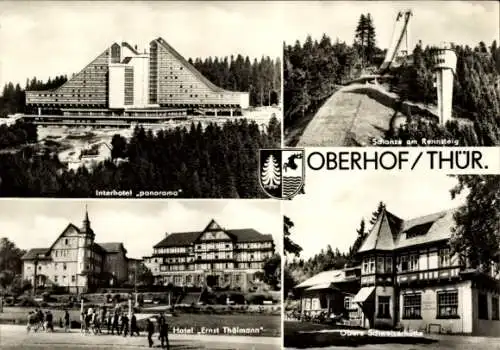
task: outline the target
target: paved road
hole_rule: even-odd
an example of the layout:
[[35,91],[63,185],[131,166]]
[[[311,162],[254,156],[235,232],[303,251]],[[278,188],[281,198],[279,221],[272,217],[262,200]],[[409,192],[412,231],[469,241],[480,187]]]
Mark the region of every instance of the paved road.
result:
[[[500,350],[500,338],[490,337],[480,337],[445,335],[437,335],[430,337],[437,340],[437,342],[429,344],[385,344],[365,345],[354,348],[352,347],[344,347],[336,346],[317,348],[306,348],[309,350],[377,350],[456,350]],[[295,350],[295,348],[285,348],[289,350]]]
[[[0,325],[0,349],[5,350],[27,350],[92,349],[102,349],[106,350],[111,349],[115,350],[119,349],[132,350],[148,348],[146,336],[136,337],[128,337],[105,335],[83,335],[78,331],[74,330],[70,333],[66,333],[57,330],[53,333],[46,333],[42,332],[36,333],[31,332],[27,334],[25,326],[13,325]],[[170,343],[170,349],[175,350],[189,350],[193,349],[208,350],[280,350],[281,338],[259,337],[229,336],[220,335],[216,336],[204,335],[181,335],[176,334],[169,335]],[[154,338],[156,348],[159,348],[158,344],[157,335]]]

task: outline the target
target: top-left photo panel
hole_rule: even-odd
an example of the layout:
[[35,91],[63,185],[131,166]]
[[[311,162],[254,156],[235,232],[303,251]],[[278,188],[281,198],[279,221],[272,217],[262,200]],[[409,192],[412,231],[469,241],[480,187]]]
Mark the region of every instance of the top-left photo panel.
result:
[[282,44],[281,31],[282,15],[280,2],[199,1],[171,2],[100,2],[3,1],[0,16],[0,170],[0,197],[133,198],[267,198],[258,181],[259,149],[280,148],[282,141]]

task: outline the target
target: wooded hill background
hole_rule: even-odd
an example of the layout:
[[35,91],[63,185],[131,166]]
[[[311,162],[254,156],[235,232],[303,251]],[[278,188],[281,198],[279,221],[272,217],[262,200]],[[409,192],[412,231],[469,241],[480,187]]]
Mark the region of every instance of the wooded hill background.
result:
[[[360,17],[352,45],[338,41],[333,42],[326,34],[318,41],[308,36],[304,42],[297,41],[292,45],[284,43],[284,122],[285,132],[294,128],[304,118],[313,116],[325,101],[329,97],[344,83],[358,77],[364,72],[376,70],[383,60],[385,52],[374,46],[375,32],[369,13]],[[454,116],[470,122],[462,123],[452,122],[445,126],[426,122],[417,116],[412,116],[415,122],[405,128],[389,132],[387,138],[417,139],[421,137],[458,139],[462,145],[492,146],[500,144],[500,48],[494,40],[489,47],[483,41],[473,48],[466,45],[453,44],[453,48],[457,54],[458,62],[454,81],[453,102]],[[399,92],[401,100],[407,100],[429,104],[437,104],[437,95],[433,84],[432,61],[432,47],[424,46],[420,41],[413,50],[413,64],[390,69],[389,73],[395,77],[391,82],[391,88]]]
[[[216,57],[189,59],[187,60],[213,83],[222,88],[232,91],[250,92],[250,106],[264,106],[281,103],[281,61],[279,57],[272,59],[268,56],[262,56],[259,61],[256,57],[252,62],[248,56],[237,55],[220,58]],[[25,109],[25,90],[48,90],[57,88],[69,79],[65,74],[48,79],[45,83],[37,78],[27,79],[23,89],[20,84],[8,83],[4,85],[0,99],[0,117],[5,117],[9,114],[23,113]]]

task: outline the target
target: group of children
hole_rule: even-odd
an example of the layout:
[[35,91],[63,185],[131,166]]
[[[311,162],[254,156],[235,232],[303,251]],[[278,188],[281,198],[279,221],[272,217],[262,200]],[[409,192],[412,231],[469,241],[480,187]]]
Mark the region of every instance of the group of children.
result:
[[[140,335],[136,317],[134,313],[132,313],[130,320],[126,312],[122,312],[120,308],[110,309],[107,310],[106,307],[100,307],[96,309],[90,307],[80,313],[81,331],[82,335],[93,334],[102,334],[103,330],[107,330],[107,334],[115,335],[123,335],[125,338],[130,332],[130,336]],[[53,314],[49,311],[43,312],[40,308],[34,311],[30,311],[28,315],[28,322],[27,329],[28,333],[32,328],[35,332],[40,329],[47,331],[54,331],[53,318]],[[169,326],[163,313],[155,317],[158,324],[158,339],[161,344],[161,348],[169,348],[168,332]],[[153,338],[156,328],[151,318],[147,318],[146,329],[149,347],[154,346]],[[68,310],[65,310],[64,319],[59,320],[61,329],[64,324],[64,329],[67,333],[71,327],[71,322]]]
[[87,311],[83,311],[80,316],[81,328],[81,334],[88,334],[92,332],[95,334],[102,334],[103,329],[107,329],[107,334],[115,335],[114,334],[126,336],[130,333],[130,336],[139,335],[139,330],[137,326],[137,320],[135,315],[133,312],[130,320],[126,313],[117,308],[113,310],[106,310],[106,306],[96,309],[89,307]]
[[[44,312],[40,309],[36,309],[35,311],[30,311],[28,315],[27,332],[32,331],[37,332],[40,328],[44,331],[54,331],[53,316],[52,312],[49,310]],[[64,327],[65,331],[68,331],[70,327],[70,322],[69,313],[66,309],[64,317]]]

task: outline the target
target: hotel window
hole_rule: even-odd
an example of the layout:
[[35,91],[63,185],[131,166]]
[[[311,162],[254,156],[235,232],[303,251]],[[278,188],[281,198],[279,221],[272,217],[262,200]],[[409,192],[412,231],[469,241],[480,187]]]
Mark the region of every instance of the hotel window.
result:
[[437,318],[458,318],[458,291],[442,291],[437,293],[437,303],[438,307],[437,314]]
[[76,279],[75,275],[70,276],[72,277],[71,280],[71,282],[75,282],[76,280]]
[[392,271],[392,257],[386,257],[385,264],[385,272],[387,273],[391,273]]
[[364,259],[363,262],[363,274],[368,274],[368,266],[369,264],[367,259]]
[[352,306],[351,304],[352,298],[353,297],[347,296],[344,299],[344,306],[345,310],[350,310]]
[[487,294],[482,293],[478,293],[478,318],[480,319],[489,320],[488,309]]
[[408,270],[411,271],[417,271],[418,269],[418,255],[410,255],[409,258]]
[[367,273],[374,273],[375,271],[375,258],[373,257],[369,259],[369,272]]
[[403,318],[406,319],[421,319],[421,294],[414,294],[412,295],[404,295],[403,298]]
[[408,271],[408,256],[403,256],[401,257],[400,266],[400,270],[404,272],[407,271]]
[[58,276],[54,276],[54,282],[57,283],[58,281]]
[[384,258],[382,257],[377,257],[377,268],[376,266],[377,270],[375,270],[379,273],[383,273],[384,271]]
[[377,317],[380,318],[391,318],[390,313],[390,296],[378,296],[378,313]]
[[492,296],[492,320],[500,320],[500,316],[499,301],[499,297],[497,296]]
[[38,266],[38,267],[39,272],[42,268],[42,266]]
[[450,250],[449,248],[439,249],[439,267],[446,267],[450,266]]

